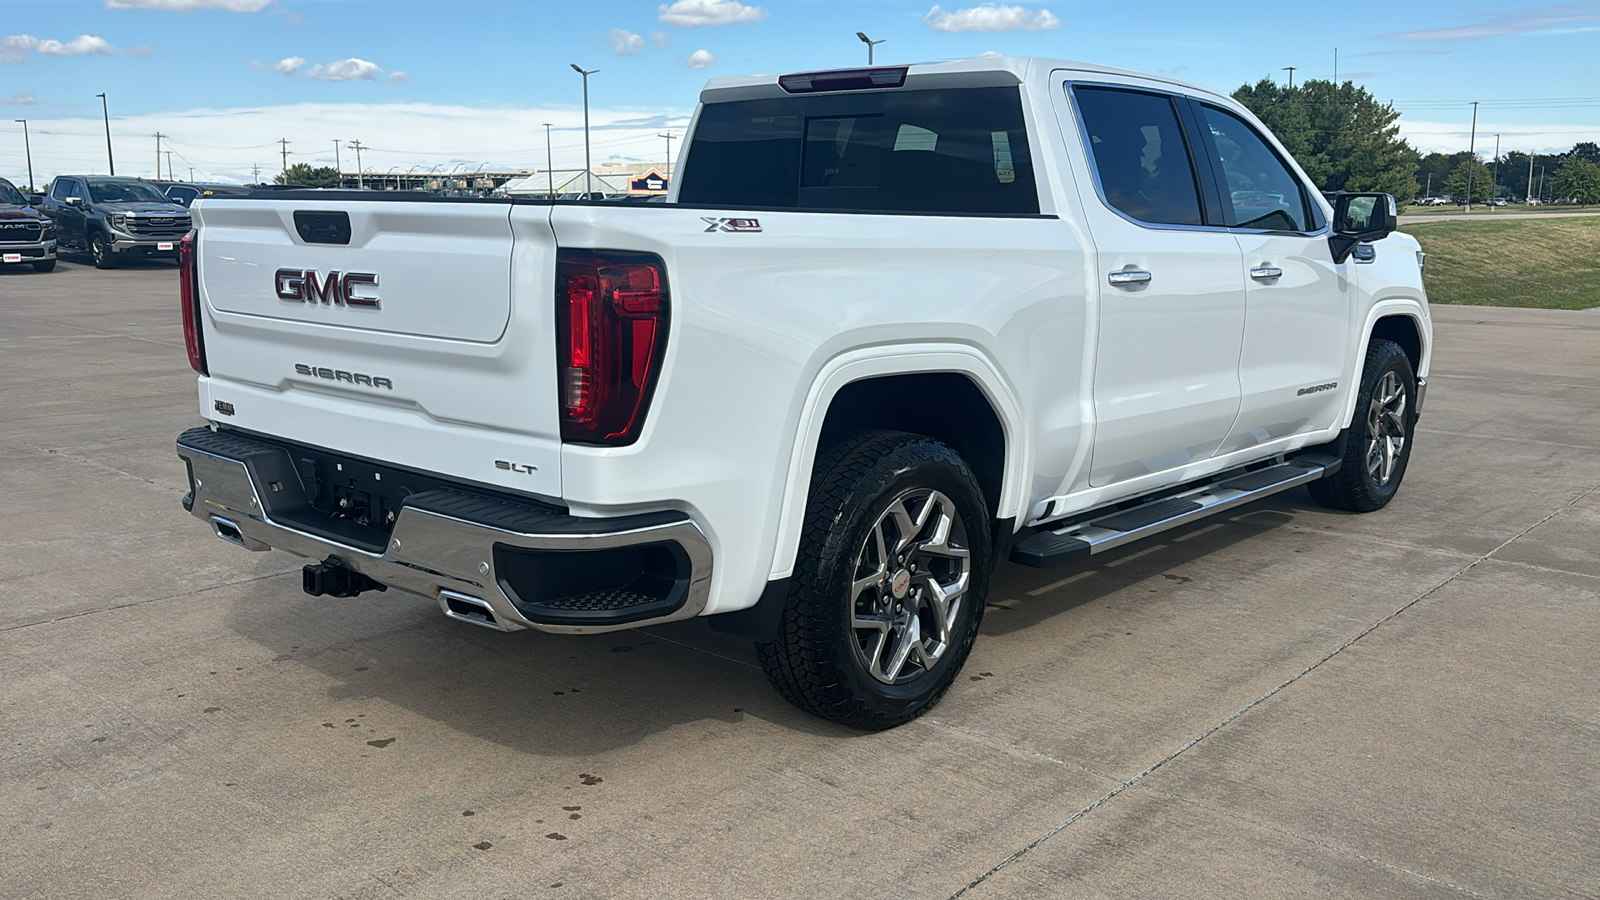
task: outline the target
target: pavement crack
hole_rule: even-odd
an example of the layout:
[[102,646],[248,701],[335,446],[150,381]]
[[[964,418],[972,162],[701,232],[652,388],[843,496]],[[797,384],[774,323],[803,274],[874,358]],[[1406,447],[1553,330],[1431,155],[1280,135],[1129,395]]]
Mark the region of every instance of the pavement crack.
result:
[[757,664],[731,657],[681,641],[666,637],[655,631],[647,631],[641,629],[641,633],[647,633],[653,638],[671,644],[711,656],[715,658],[756,669],[760,668]]
[[1524,528],[1488,552],[1478,556],[1467,564],[1353,636],[1322,657],[1200,733],[1015,851],[950,895],[949,900],[957,900],[1085,817],[1111,802],[1118,796],[1202,742],[1304,678],[1363,639],[1490,559],[1498,552],[1600,490],[1600,485],[1595,485]]
[[181,490],[173,488],[169,485],[159,483],[148,478],[103,464],[91,459],[85,458],[64,450],[39,446],[25,442],[16,442],[17,446],[42,454],[64,458],[103,471],[121,475],[132,478],[153,486],[177,493]]
[[97,615],[190,596],[221,588],[243,585],[288,574],[291,572],[277,572],[234,581],[221,582],[196,590],[188,590],[166,595],[57,617],[5,626],[0,626],[0,634],[44,625],[65,622]]

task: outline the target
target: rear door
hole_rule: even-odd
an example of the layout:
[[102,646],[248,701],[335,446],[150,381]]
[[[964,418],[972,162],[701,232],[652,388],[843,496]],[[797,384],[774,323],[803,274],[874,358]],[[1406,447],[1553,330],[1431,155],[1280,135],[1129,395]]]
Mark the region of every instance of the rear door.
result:
[[1128,85],[1079,83],[1067,87],[1068,120],[1078,125],[1094,176],[1093,195],[1081,198],[1096,250],[1092,271],[1098,294],[1098,339],[1093,392],[1096,423],[1089,484],[1099,487],[1206,459],[1215,454],[1238,414],[1240,395],[1237,367],[1245,320],[1243,275],[1239,247],[1226,229],[1208,221],[1182,115],[1181,97]]
[[559,435],[554,353],[554,244],[546,208],[479,202],[336,202],[309,199],[227,200],[204,198],[194,202],[209,378],[202,380],[202,413],[220,423],[401,466],[552,498],[560,496]]

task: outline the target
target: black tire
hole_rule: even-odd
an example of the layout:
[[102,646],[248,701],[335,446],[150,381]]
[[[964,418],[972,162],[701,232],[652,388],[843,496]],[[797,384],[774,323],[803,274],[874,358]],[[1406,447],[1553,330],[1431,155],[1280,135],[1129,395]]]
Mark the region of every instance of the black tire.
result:
[[90,254],[96,269],[115,269],[118,265],[118,258],[107,237],[103,232],[97,232],[91,237],[90,246]]
[[[1414,442],[1416,382],[1410,360],[1398,344],[1387,340],[1375,340],[1368,346],[1354,417],[1344,436],[1345,450],[1339,471],[1308,486],[1313,499],[1325,507],[1365,513],[1382,508],[1395,496],[1403,479]],[[1389,397],[1396,388],[1402,392],[1397,402]],[[1392,442],[1396,437],[1401,442],[1397,448]]]
[[33,262],[32,265],[35,271],[40,272],[49,272],[55,269],[56,265],[56,259]]
[[[756,645],[768,678],[781,695],[799,709],[853,728],[879,731],[912,720],[935,705],[955,679],[970,652],[982,618],[992,557],[990,514],[977,481],[961,457],[941,442],[907,433],[875,431],[845,439],[820,454],[813,476],[799,550],[776,641]],[[870,620],[882,626],[876,631],[856,627]],[[936,535],[942,527],[948,535],[941,544]],[[856,590],[855,585],[874,579],[873,585]],[[908,525],[912,536],[900,541]],[[965,593],[952,593],[963,582]]]

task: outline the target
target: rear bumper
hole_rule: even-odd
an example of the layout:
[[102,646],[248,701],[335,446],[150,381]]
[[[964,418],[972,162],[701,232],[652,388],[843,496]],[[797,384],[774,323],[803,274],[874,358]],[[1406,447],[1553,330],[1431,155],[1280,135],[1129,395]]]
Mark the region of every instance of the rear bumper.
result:
[[[531,501],[470,487],[440,488],[436,479],[416,474],[425,489],[410,494],[398,483],[408,475],[378,463],[342,462],[342,466],[368,465],[395,485],[397,510],[382,546],[326,533],[317,523],[331,519],[310,508],[303,476],[305,457],[327,452],[296,447],[235,432],[196,428],[179,435],[176,452],[188,465],[191,490],[184,506],[221,538],[250,550],[280,549],[318,561],[334,555],[345,566],[382,584],[435,600],[448,617],[505,631],[529,628],[558,633],[593,633],[690,618],[704,611],[709,592],[712,561],[710,544],[689,515],[668,511],[611,518],[580,518]],[[355,532],[342,519],[336,531]]]

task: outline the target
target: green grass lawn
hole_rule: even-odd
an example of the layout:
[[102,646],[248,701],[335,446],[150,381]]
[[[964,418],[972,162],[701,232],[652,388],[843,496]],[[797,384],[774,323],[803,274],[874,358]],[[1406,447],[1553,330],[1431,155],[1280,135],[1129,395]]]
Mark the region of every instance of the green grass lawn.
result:
[[1430,303],[1568,309],[1600,308],[1600,216],[1554,219],[1472,220],[1406,224],[1401,230],[1416,236],[1427,256],[1423,279]]

